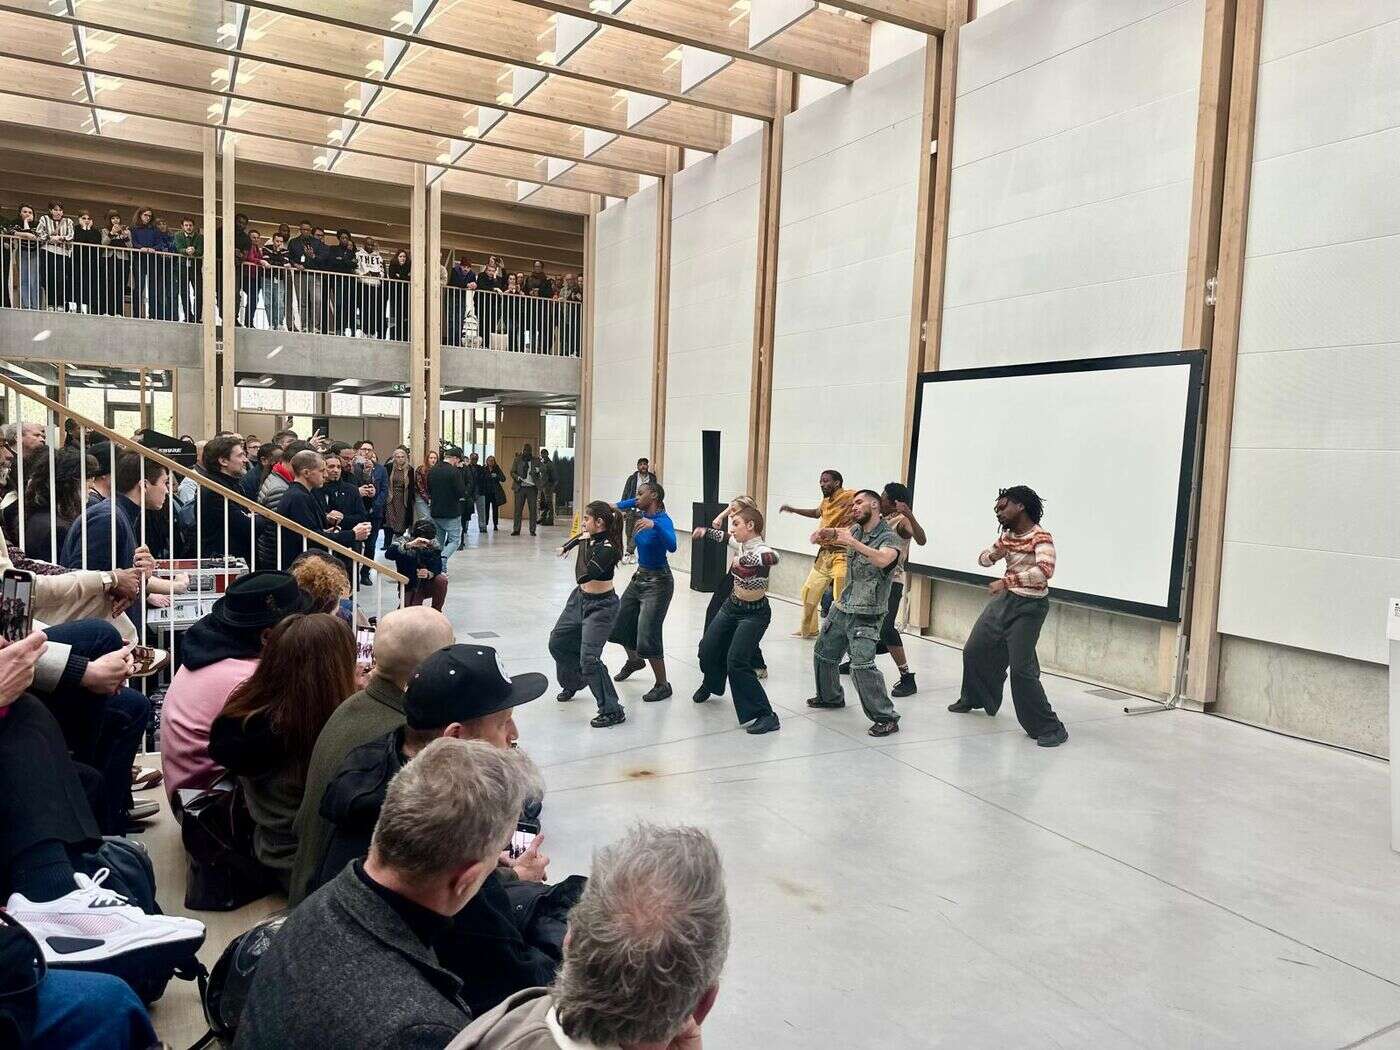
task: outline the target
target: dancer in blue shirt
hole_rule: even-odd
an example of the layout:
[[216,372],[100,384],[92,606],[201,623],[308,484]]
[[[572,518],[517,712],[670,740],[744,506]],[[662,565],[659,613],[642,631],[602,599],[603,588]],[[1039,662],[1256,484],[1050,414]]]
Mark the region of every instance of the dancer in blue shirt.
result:
[[642,697],[644,701],[653,702],[671,698],[673,690],[667,679],[663,649],[662,626],[674,592],[674,583],[666,555],[678,549],[674,525],[664,506],[664,490],[658,481],[638,485],[636,498],[619,501],[615,508],[624,511],[635,509],[640,512],[633,535],[639,564],[621,600],[619,611],[610,639],[626,648],[628,659],[614,680],[621,682],[650,662],[657,684]]

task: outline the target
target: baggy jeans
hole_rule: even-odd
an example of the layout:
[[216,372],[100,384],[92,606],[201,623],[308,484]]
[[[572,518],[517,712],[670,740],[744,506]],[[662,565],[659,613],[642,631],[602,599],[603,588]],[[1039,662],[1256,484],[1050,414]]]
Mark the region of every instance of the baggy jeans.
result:
[[839,662],[849,652],[852,679],[865,714],[874,723],[898,722],[899,716],[887,692],[885,679],[874,663],[883,616],[856,616],[834,606],[823,626],[814,648],[814,668],[818,698],[825,703],[845,702],[839,678]]
[[615,592],[597,595],[586,593],[575,587],[549,636],[549,649],[556,662],[556,677],[562,689],[575,692],[586,685],[595,697],[600,715],[622,710],[617,693],[601,656],[617,618],[620,602]]

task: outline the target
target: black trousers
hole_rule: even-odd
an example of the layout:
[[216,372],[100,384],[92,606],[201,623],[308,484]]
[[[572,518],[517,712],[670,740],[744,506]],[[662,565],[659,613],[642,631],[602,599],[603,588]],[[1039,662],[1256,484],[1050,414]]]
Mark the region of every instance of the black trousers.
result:
[[962,700],[993,715],[999,709],[1008,668],[1010,668],[1012,697],[1018,720],[1028,735],[1036,738],[1063,727],[1047,698],[1041,682],[1036,647],[1041,628],[1048,613],[1048,599],[1023,597],[1005,590],[990,601],[976,622],[963,650]]
[[[729,598],[733,590],[733,578],[731,574],[725,573],[711,598],[706,610],[702,635],[702,646],[704,631],[708,631],[713,620]],[[767,665],[760,648],[756,648],[754,654],[754,669],[766,669]]]
[[903,591],[903,583],[895,582],[891,586],[887,609],[881,628],[880,639],[877,649],[877,653],[888,653],[891,647],[902,647],[903,643],[896,625],[898,613]]
[[599,595],[588,594],[575,587],[549,636],[549,649],[556,662],[556,677],[563,690],[576,691],[586,685],[595,697],[600,715],[622,709],[617,694],[601,655],[618,615],[620,603],[614,591]]
[[724,603],[706,630],[700,645],[700,664],[706,690],[715,695],[722,693],[727,675],[738,721],[744,723],[771,713],[772,709],[761,683],[757,677],[759,643],[771,620],[771,609],[766,597],[757,602],[740,602],[731,598]]
[[513,534],[520,534],[522,519],[528,504],[528,522],[531,535],[536,535],[538,511],[538,488],[534,486],[522,486],[516,485],[515,490],[513,529]]
[[24,694],[8,707],[8,715],[0,720],[0,889],[7,897],[10,891],[10,866],[21,853],[43,841],[56,840],[75,850],[96,849],[101,836],[75,764],[70,757],[62,731],[48,708],[36,696]]
[[659,658],[664,656],[662,628],[674,591],[674,580],[669,568],[652,570],[638,568],[622,597],[617,620],[610,639],[645,658]]

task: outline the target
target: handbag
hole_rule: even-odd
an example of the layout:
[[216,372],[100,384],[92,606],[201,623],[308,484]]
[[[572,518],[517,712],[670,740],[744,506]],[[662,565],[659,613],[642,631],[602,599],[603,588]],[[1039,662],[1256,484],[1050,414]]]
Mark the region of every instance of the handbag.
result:
[[29,1047],[36,1018],[38,988],[47,974],[47,967],[40,946],[29,931],[5,913],[0,910],[0,1046],[22,1048]]
[[236,778],[226,776],[209,789],[201,791],[180,791],[176,793],[177,818],[181,823],[181,837],[188,859],[185,907],[192,910],[229,911],[235,910],[270,893],[276,884],[273,875],[255,858],[253,846],[254,823],[245,801],[241,785]]

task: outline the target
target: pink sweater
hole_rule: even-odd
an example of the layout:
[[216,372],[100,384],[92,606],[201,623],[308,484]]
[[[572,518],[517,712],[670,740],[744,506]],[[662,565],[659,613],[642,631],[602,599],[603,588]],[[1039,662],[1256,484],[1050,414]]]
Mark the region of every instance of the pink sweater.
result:
[[993,545],[979,555],[979,564],[989,568],[1002,558],[1006,558],[1007,568],[1004,578],[1010,592],[1024,597],[1039,598],[1048,596],[1048,582],[1055,572],[1056,552],[1051,534],[1036,524],[1030,531],[1019,536],[1007,530],[1003,531]]
[[209,736],[212,723],[221,712],[231,692],[255,671],[258,660],[229,658],[195,670],[183,667],[177,672],[168,689],[161,716],[160,741],[165,786],[169,796],[184,788],[204,789],[216,782],[225,772],[208,754]]

